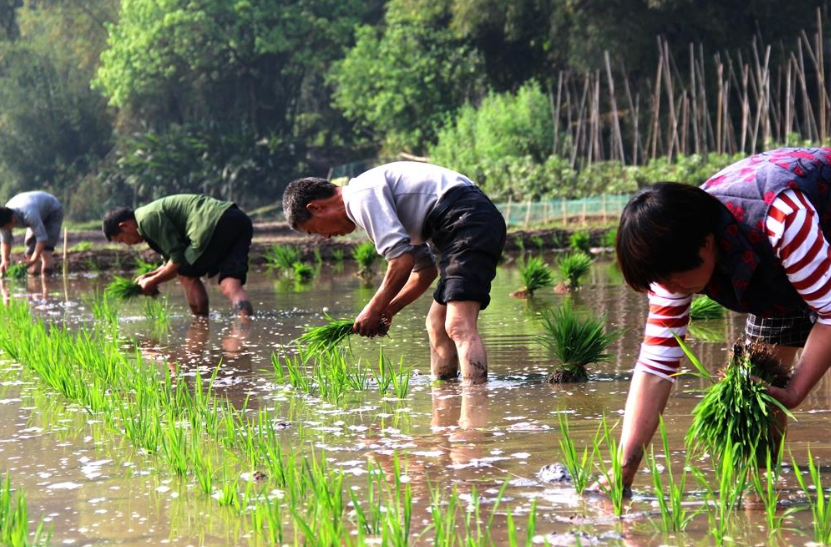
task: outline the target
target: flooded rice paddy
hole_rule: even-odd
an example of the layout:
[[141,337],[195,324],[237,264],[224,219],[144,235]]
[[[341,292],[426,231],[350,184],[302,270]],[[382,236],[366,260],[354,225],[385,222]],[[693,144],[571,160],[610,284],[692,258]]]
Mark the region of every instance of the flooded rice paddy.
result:
[[[702,511],[683,533],[664,535],[652,523],[660,518],[651,477],[643,465],[622,519],[615,517],[605,496],[577,496],[569,483],[547,482],[540,468],[562,460],[557,413],[566,412],[576,448],[590,447],[602,415],[613,425],[622,417],[631,369],[638,352],[646,309],[645,297],[628,290],[611,262],[597,262],[578,293],[560,296],[546,289],[527,302],[508,296],[522,285],[516,267],[501,266],[492,293],[492,305],[481,314],[480,327],[490,356],[489,383],[465,388],[455,382],[435,383],[429,379],[429,348],[423,322],[431,300],[426,295],[396,317],[388,338],[352,339],[353,356],[375,366],[381,348],[391,362],[413,368],[407,397],[380,396],[376,387],[350,391],[335,403],[297,391],[275,373],[271,354],[291,354],[290,344],[309,325],[321,324],[324,312],[339,318],[354,317],[373,294],[379,278],[366,286],[348,265],[343,272],[325,264],[316,278],[305,286],[279,275],[252,273],[248,288],[259,316],[244,324],[234,317],[214,284],[210,288],[213,312],[208,319],[192,319],[175,282],[163,287],[171,308],[169,327],[159,328],[146,319],[142,301],[122,305],[118,329],[123,340],[132,340],[159,371],[179,369],[182,381],[207,383],[214,373],[213,390],[253,419],[265,411],[284,448],[326,463],[330,472],[342,468],[342,484],[328,476],[343,494],[346,530],[356,542],[354,497],[367,507],[379,505],[379,490],[406,487],[412,497],[409,543],[432,545],[441,521],[430,510],[448,511],[456,503],[454,527],[470,537],[489,524],[493,545],[511,543],[510,513],[518,544],[585,545],[712,544],[712,524]],[[14,487],[26,493],[30,520],[44,519],[53,532],[52,545],[266,545],[274,543],[243,508],[222,505],[222,484],[214,484],[214,495],[204,494],[191,474],[180,478],[151,451],[138,449],[106,425],[104,419],[55,393],[33,372],[8,359],[0,375],[0,460]],[[567,298],[583,313],[608,314],[607,325],[627,331],[611,348],[612,361],[592,368],[590,383],[555,387],[544,382],[554,363],[536,339],[540,332],[538,312]],[[110,279],[92,276],[4,282],[4,299],[27,301],[36,316],[76,328],[92,320],[90,300]],[[770,539],[763,510],[742,507],[731,518],[727,536],[737,544],[804,545],[814,541],[810,511],[788,464],[778,485],[783,502],[778,515],[793,507],[804,509],[784,517],[782,533]],[[808,463],[808,447],[825,471],[831,460],[828,431],[831,389],[827,377],[799,410],[789,430],[788,448],[801,467]],[[681,474],[685,458],[684,437],[704,383],[694,378],[680,378],[664,415],[672,454],[668,463],[656,442],[660,470]],[[699,323],[689,336],[693,350],[713,369],[724,363],[728,346],[742,331],[744,317],[730,313],[727,319]],[[241,475],[233,487],[242,495],[257,489],[258,471],[229,456],[223,465]],[[692,476],[687,478],[685,503],[693,511],[703,508],[705,495]],[[394,544],[378,527],[362,531],[361,540],[375,544]],[[711,461],[705,457],[690,462],[715,484]],[[398,474],[395,488],[369,479],[380,471],[387,477]],[[291,525],[287,525],[283,543],[295,543]],[[272,491],[271,499],[278,505],[283,493]],[[531,511],[536,523],[526,539]],[[287,524],[293,516],[287,511],[281,517]]]

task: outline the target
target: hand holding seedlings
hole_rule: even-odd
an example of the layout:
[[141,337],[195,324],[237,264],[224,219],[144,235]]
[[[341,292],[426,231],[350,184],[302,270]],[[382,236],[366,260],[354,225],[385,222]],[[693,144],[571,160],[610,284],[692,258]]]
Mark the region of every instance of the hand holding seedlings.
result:
[[353,326],[353,330],[361,336],[372,337],[385,334],[386,329],[383,320],[383,314],[379,311],[370,303],[362,311],[356,319]]

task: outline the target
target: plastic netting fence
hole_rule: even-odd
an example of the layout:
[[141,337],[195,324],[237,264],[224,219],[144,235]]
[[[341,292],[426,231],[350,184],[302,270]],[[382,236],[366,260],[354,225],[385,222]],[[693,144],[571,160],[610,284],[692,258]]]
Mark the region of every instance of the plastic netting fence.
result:
[[589,219],[603,221],[618,218],[631,195],[627,194],[606,194],[599,196],[577,199],[558,199],[539,201],[514,202],[496,203],[497,208],[502,212],[508,226],[526,227],[544,224],[563,223]]

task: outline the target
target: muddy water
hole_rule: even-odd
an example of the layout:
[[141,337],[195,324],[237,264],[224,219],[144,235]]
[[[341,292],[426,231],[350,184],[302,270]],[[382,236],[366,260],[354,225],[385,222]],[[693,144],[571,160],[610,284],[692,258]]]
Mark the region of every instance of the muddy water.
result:
[[[580,292],[568,297],[544,291],[527,303],[508,296],[521,285],[517,270],[508,264],[500,268],[492,293],[493,302],[479,320],[490,358],[490,381],[484,386],[463,389],[454,382],[433,385],[429,379],[429,350],[423,323],[430,301],[426,296],[398,315],[388,338],[352,341],[355,355],[376,360],[379,347],[396,362],[400,357],[415,369],[411,393],[405,401],[380,400],[375,393],[353,394],[343,407],[275,391],[270,353],[279,352],[309,324],[319,323],[324,311],[336,317],[354,317],[373,294],[374,284],[366,286],[351,272],[324,267],[315,281],[305,286],[264,273],[253,274],[248,287],[259,316],[245,326],[233,317],[217,288],[210,288],[214,312],[209,319],[192,319],[174,282],[164,288],[174,310],[169,332],[153,335],[139,304],[127,306],[122,313],[121,332],[136,339],[145,354],[179,364],[187,373],[208,372],[221,363],[216,384],[236,402],[251,397],[250,407],[266,406],[285,419],[287,444],[301,427],[333,465],[345,468],[351,486],[365,486],[368,465],[391,468],[393,453],[399,453],[421,507],[429,502],[427,483],[457,487],[464,501],[475,485],[487,509],[505,480],[509,481],[504,506],[522,515],[536,499],[538,541],[572,545],[575,532],[583,544],[640,545],[710,541],[706,516],[698,516],[684,538],[662,538],[649,523],[649,514],[657,518],[649,474],[640,472],[626,519],[615,519],[603,498],[577,497],[568,486],[543,483],[536,475],[542,466],[559,461],[557,412],[567,412],[578,448],[588,445],[603,414],[613,423],[620,419],[646,313],[645,298],[625,288],[612,264],[598,261]],[[27,492],[31,518],[45,517],[54,532],[53,545],[244,545],[259,544],[214,502],[155,466],[157,462],[106,435],[91,416],[63,401],[13,364],[6,364],[0,378],[0,460],[16,486]],[[608,313],[608,324],[627,333],[611,347],[612,361],[592,368],[592,382],[557,388],[543,382],[552,362],[537,342],[539,310],[572,298],[577,308],[593,314]],[[6,283],[7,297],[28,299],[40,315],[72,323],[91,318],[84,300],[108,282],[104,277]],[[827,378],[797,413],[790,430],[790,448],[800,465],[805,463],[808,445],[824,466],[831,463],[828,429],[831,388]],[[679,379],[666,413],[674,470],[680,473],[684,454],[683,439],[702,384],[698,379]],[[728,319],[704,323],[692,332],[692,348],[713,368],[724,361],[729,343],[742,331],[743,317],[732,314]],[[740,511],[731,533],[739,544],[764,543],[766,535],[762,512]],[[786,527],[801,528],[807,535],[783,532],[782,544],[805,544],[811,540],[809,511],[803,511],[790,518]],[[786,469],[781,486],[785,498],[800,503],[792,470]],[[424,513],[417,513],[414,522],[417,533],[423,528]],[[697,486],[689,479],[690,502],[695,504]],[[706,459],[695,464],[709,474],[711,465]]]

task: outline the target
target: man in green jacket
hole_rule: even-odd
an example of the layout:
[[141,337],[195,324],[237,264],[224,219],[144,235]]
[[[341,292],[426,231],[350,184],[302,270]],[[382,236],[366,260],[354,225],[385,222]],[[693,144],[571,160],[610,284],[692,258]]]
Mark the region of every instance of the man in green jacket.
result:
[[231,202],[217,200],[204,195],[183,194],[165,197],[135,210],[121,207],[108,212],[103,221],[103,231],[108,240],[133,245],[145,242],[165,259],[165,263],[155,270],[135,279],[146,295],[154,294],[159,284],[177,277],[182,285],[190,308],[195,315],[206,315],[209,310],[207,291],[200,278],[204,276],[212,277],[219,274],[218,281],[222,292],[243,317],[253,314],[253,308],[244,289],[248,268],[248,256],[253,234],[251,219]]

